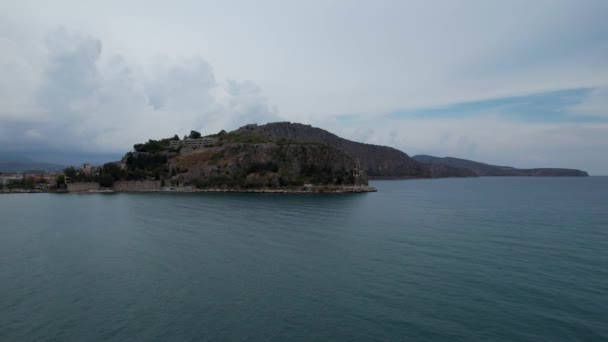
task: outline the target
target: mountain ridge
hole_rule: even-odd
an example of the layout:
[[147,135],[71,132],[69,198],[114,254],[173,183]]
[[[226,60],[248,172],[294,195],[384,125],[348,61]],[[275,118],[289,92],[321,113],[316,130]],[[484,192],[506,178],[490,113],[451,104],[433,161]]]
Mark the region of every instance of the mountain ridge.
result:
[[359,160],[362,168],[366,170],[369,177],[374,178],[378,177],[401,178],[432,178],[431,170],[413,159],[406,153],[392,147],[355,142],[338,136],[323,129],[304,124],[287,122],[276,122],[263,125],[252,124],[244,126],[236,130],[239,134],[260,135],[272,139],[280,139],[327,144],[344,151],[349,155]]
[[494,165],[460,158],[450,157],[439,157],[428,155],[414,155],[413,159],[430,166],[437,166],[442,165],[459,169],[466,169],[470,170],[478,176],[482,177],[489,176],[521,176],[544,177],[584,177],[588,176],[588,172],[576,169],[558,168],[534,168],[524,169],[507,166]]

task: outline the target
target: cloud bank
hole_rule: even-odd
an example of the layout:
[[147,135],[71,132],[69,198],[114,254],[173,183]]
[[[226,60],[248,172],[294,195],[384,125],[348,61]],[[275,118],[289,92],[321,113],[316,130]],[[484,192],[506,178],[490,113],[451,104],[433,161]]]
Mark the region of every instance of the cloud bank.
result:
[[272,107],[256,84],[249,81],[217,80],[211,66],[201,57],[174,60],[166,57],[155,58],[146,65],[132,65],[123,55],[104,53],[102,40],[93,37],[58,29],[46,35],[32,53],[7,38],[0,42],[2,69],[8,72],[0,81],[0,142],[1,146],[25,150],[42,149],[106,153],[123,152],[135,143],[147,139],[187,133],[193,128],[209,134],[223,129],[234,128],[246,122],[266,122],[278,120],[277,109]]

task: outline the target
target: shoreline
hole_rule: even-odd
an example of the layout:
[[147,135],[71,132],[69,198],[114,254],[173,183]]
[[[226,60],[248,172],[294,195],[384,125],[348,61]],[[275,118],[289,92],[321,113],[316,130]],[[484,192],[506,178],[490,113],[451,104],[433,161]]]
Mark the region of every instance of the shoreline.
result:
[[234,189],[212,188],[201,189],[183,190],[118,190],[106,189],[79,191],[34,191],[26,190],[22,191],[0,192],[0,194],[40,194],[44,193],[59,194],[86,194],[109,193],[273,193],[296,194],[317,194],[324,193],[328,194],[335,193],[359,193],[378,192],[376,188],[368,186],[362,186],[358,187],[343,187],[337,188],[317,187],[313,187],[306,189],[270,189],[266,188],[256,189]]
[[[240,193],[358,193],[377,192],[377,189],[369,186],[363,186],[361,187],[335,188],[313,189],[302,190],[290,189],[219,189],[215,188],[201,189],[197,189],[190,192],[217,192]],[[172,192],[170,191],[158,191],[161,192]]]

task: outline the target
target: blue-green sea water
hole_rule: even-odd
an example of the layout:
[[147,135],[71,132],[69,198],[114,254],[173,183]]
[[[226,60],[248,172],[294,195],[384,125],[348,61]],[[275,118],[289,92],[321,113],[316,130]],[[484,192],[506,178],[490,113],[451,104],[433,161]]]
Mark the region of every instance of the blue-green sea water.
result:
[[378,193],[309,195],[267,194],[28,194],[0,195],[0,341],[468,341],[608,341],[608,177],[581,178],[490,178],[395,181],[375,181]]

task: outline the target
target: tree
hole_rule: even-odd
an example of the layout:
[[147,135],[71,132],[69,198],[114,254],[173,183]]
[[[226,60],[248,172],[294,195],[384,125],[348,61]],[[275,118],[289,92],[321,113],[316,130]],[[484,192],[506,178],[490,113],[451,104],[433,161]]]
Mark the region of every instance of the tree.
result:
[[57,183],[57,186],[60,187],[60,186],[65,185],[66,181],[65,180],[65,175],[58,175],[56,179]]
[[110,188],[111,187],[114,185],[114,178],[109,174],[102,174],[104,175],[100,176],[99,185],[102,187]]
[[201,138],[201,133],[200,133],[196,131],[192,130],[190,133],[189,138],[192,139],[197,139]]
[[102,175],[109,175],[115,180],[117,180],[121,178],[121,170],[119,166],[115,163],[111,162],[103,165],[102,170]]
[[35,186],[35,181],[33,177],[30,177],[32,176],[26,177],[24,174],[23,187],[25,189],[33,189]]
[[180,139],[178,135],[176,133],[173,138],[171,140],[175,141],[179,141]]
[[64,175],[73,180],[76,178],[77,173],[74,167],[71,167],[64,169]]

